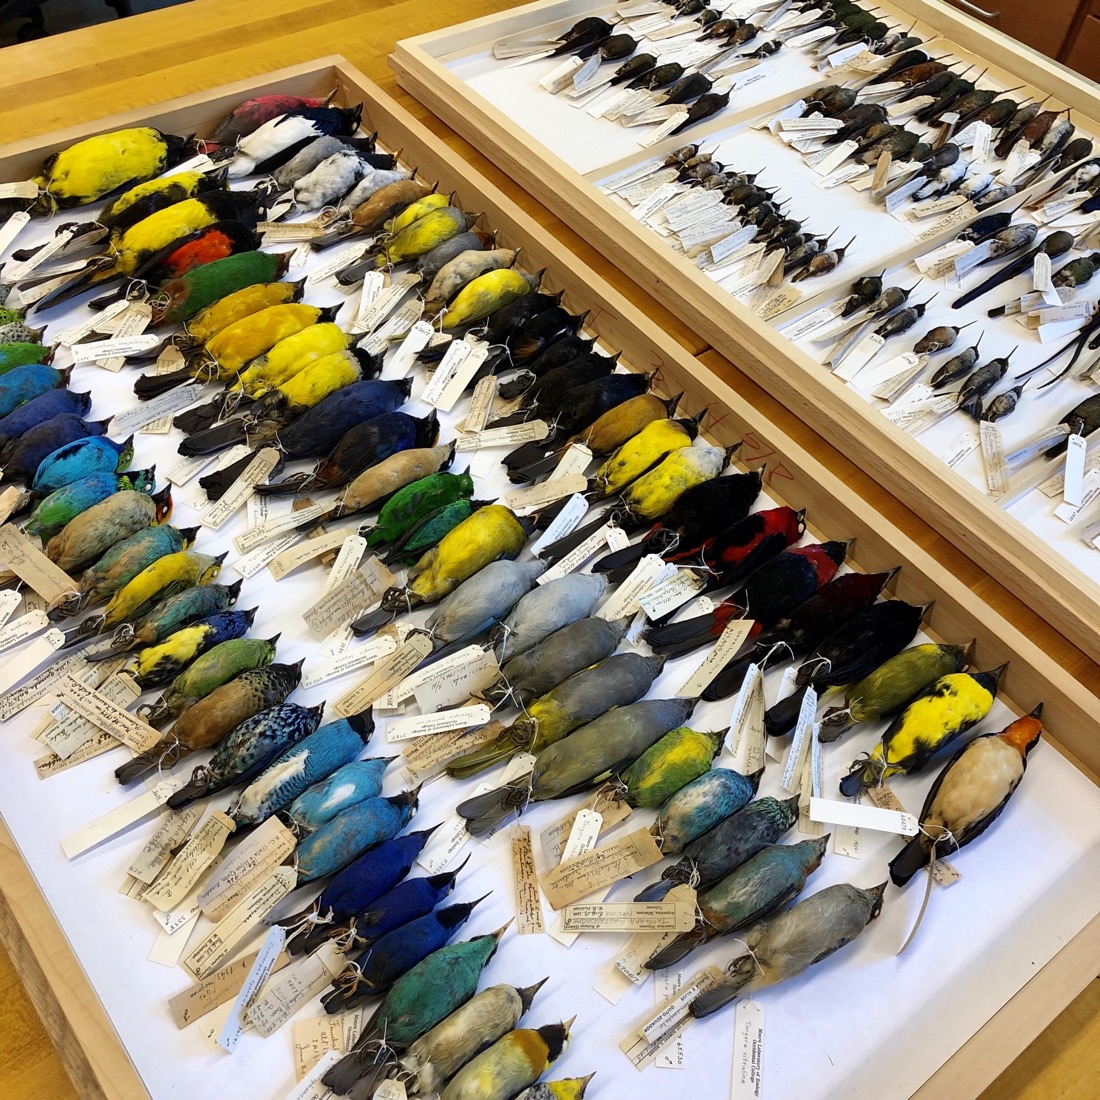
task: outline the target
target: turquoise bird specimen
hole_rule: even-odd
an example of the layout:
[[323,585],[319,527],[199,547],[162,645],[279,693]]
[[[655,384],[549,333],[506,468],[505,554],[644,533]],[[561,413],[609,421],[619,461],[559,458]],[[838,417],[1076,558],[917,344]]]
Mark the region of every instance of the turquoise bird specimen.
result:
[[92,607],[114,595],[151,564],[169,554],[179,552],[192,546],[199,528],[178,529],[166,524],[143,529],[113,546],[81,575],[81,607]]
[[417,809],[419,787],[389,798],[376,797],[359,803],[342,812],[301,841],[296,850],[299,885],[339,870],[354,860],[366,850],[394,837],[407,824]]
[[252,626],[257,608],[247,610],[234,610],[217,613],[195,624],[182,628],[157,645],[144,648],[136,654],[137,663],[135,679],[144,690],[170,683],[194,660],[221,642],[243,637]]
[[23,525],[25,531],[41,538],[46,543],[78,514],[118,491],[131,490],[151,493],[155,488],[155,467],[123,474],[103,473],[79,480],[56,490],[40,501]]
[[391,758],[371,758],[366,760],[355,760],[338,768],[328,777],[314,783],[290,802],[285,815],[290,825],[301,835],[311,833],[340,813],[356,804],[381,793],[383,775]]
[[501,984],[489,987],[477,994],[412,1044],[400,1059],[401,1069],[410,1076],[416,1091],[425,1094],[436,1092],[475,1055],[514,1029],[524,1014],[529,1010],[535,996],[547,979],[523,989]]
[[702,994],[691,1003],[690,1012],[693,1017],[702,1018],[713,1013],[740,996],[751,997],[762,989],[797,976],[854,940],[880,914],[886,883],[866,891],[845,883],[827,887],[789,909],[759,923],[744,936],[748,953],[735,957],[725,968],[727,979],[716,988]]
[[189,782],[170,797],[175,800],[171,808],[181,808],[200,798],[235,785],[246,783],[282,752],[316,730],[323,714],[324,704],[310,709],[289,703],[281,703],[244,720],[217,746],[208,764],[195,769]]
[[231,814],[238,827],[258,825],[291,802],[313,784],[324,779],[337,769],[355,760],[368,742],[374,730],[373,711],[369,708],[363,712],[326,724],[275,759],[242,792]]
[[674,793],[660,809],[650,831],[665,855],[679,854],[687,844],[745,806],[755,796],[764,769],[747,776],[728,768],[713,768]]
[[352,1051],[322,1077],[322,1083],[339,1095],[346,1095],[364,1074],[370,1073],[377,1054],[379,1039],[392,1047],[407,1047],[474,996],[482,970],[492,958],[506,929],[506,925],[492,933],[441,948],[413,967],[394,984],[362,1032]]
[[916,874],[935,859],[950,855],[979,837],[996,821],[1024,777],[1028,756],[1042,735],[1040,703],[1031,713],[1014,721],[1002,731],[977,737],[957,752],[940,773],[927,794],[920,816],[920,830],[890,862],[890,875],[895,885],[902,887]]
[[571,1020],[560,1024],[546,1025],[538,1029],[517,1029],[507,1034],[464,1066],[451,1080],[440,1095],[440,1100],[509,1100],[518,1092],[531,1085],[560,1057],[570,1040]]
[[143,529],[166,521],[171,513],[172,502],[170,486],[153,495],[132,490],[120,491],[80,513],[46,544],[45,555],[67,573],[74,574],[95,562],[112,546]]
[[15,367],[0,376],[0,416],[6,416],[20,406],[52,390],[67,387],[72,371],[71,367],[64,370],[58,370],[51,366],[40,363],[31,363]]
[[247,719],[283,702],[300,683],[302,662],[293,665],[275,664],[244,672],[186,709],[173,726],[168,735],[150,749],[117,768],[115,774],[120,783],[127,784],[155,768],[171,766],[194,751],[214,746]]
[[[299,950],[311,950],[327,937],[328,926],[350,920],[370,906],[404,879],[435,829],[409,832],[384,841],[364,853],[337,873],[311,906],[280,921],[285,928],[302,927],[306,917],[316,917],[315,927],[308,929]],[[289,945],[300,942],[296,938],[288,943],[288,950],[294,953],[294,947]]]
[[578,620],[556,631],[543,641],[524,653],[514,656],[502,665],[502,678],[483,692],[489,701],[498,703],[509,697],[521,707],[551,690],[570,676],[611,655],[623,638],[629,625],[626,619],[614,623],[597,617],[591,617]]
[[491,635],[498,659],[502,664],[515,656],[526,653],[558,630],[592,614],[606,593],[608,585],[604,576],[588,573],[571,573],[533,589],[522,597]]
[[37,469],[31,487],[34,492],[43,495],[85,477],[104,472],[109,473],[122,471],[128,467],[133,458],[133,434],[120,443],[103,436],[88,437],[58,449],[44,458]]
[[386,934],[359,954],[334,981],[334,989],[322,997],[322,1004],[330,1014],[356,1007],[369,998],[385,994],[397,979],[432,952],[446,945],[483,898],[473,902],[456,904],[424,915]]
[[231,585],[206,584],[187,589],[165,599],[135,622],[122,624],[116,631],[111,645],[117,650],[126,650],[135,646],[149,646],[157,644],[181,628],[233,607],[238,599],[243,581],[238,581]]
[[3,474],[0,478],[0,485],[17,482],[31,483],[42,461],[60,447],[78,440],[105,434],[110,421],[86,421],[74,414],[61,414],[28,430],[17,439],[10,441],[0,452],[0,462],[4,463]]
[[698,900],[698,917],[694,928],[677,936],[644,963],[647,969],[659,969],[677,962],[699,947],[718,936],[730,934],[779,910],[800,893],[810,874],[820,866],[829,840],[826,836],[789,845],[775,845],[766,847],[700,894]]
[[615,708],[538,753],[530,776],[460,803],[456,812],[467,821],[467,827],[473,836],[482,835],[529,802],[545,801],[587,789],[606,776],[635,759],[670,730],[684,724],[694,708],[697,700],[677,698],[646,700]]
[[673,886],[694,881],[699,887],[706,887],[730,872],[767,846],[775,843],[793,827],[798,818],[798,796],[783,800],[767,796],[752,802],[728,816],[684,846],[682,857],[677,863],[663,871],[661,879],[638,894],[635,900],[646,902],[661,900]]
[[37,425],[50,420],[59,415],[66,414],[84,416],[91,408],[91,392],[77,393],[66,388],[50,390],[21,405],[0,419],[0,444],[5,444]]

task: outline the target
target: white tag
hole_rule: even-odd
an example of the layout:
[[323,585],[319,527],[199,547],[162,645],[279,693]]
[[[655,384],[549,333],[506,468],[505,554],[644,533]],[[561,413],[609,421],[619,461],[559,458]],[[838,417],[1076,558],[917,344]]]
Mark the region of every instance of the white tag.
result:
[[18,211],[10,216],[0,229],[0,255],[11,245],[22,230],[31,220],[30,215],[25,211]]
[[366,307],[361,309],[353,326],[354,331],[373,332],[393,311],[409,291],[421,282],[421,276],[413,271],[392,280],[390,284],[373,295]]
[[579,57],[569,57],[539,80],[539,84],[548,91],[555,94],[571,84],[575,73],[582,68],[584,62]]
[[332,659],[309,670],[302,676],[302,688],[309,688],[365,666],[395,651],[398,643],[388,635],[382,635],[359,647],[333,655]]
[[445,675],[432,674],[442,661],[426,670],[426,679],[414,689],[414,695],[422,713],[427,714],[464,701],[499,679],[499,668],[493,649],[483,650],[474,645],[463,651],[466,655],[463,661]]
[[417,321],[413,326],[391,359],[390,365],[397,376],[403,376],[411,367],[417,355],[426,347],[434,332],[431,325],[423,321]]
[[597,617],[613,622],[628,615],[633,615],[638,609],[638,597],[652,586],[665,566],[664,561],[657,555],[647,554],[635,567],[631,573],[618,587],[599,609],[596,613]]
[[0,694],[8,691],[50,657],[64,644],[65,634],[58,629],[52,628],[43,635],[4,663],[0,673]]
[[[701,695],[722,669],[738,652],[751,632],[754,622],[749,619],[733,619],[727,623],[717,641],[700,665],[676,693],[677,697],[695,698]],[[700,610],[699,615],[708,613]]]
[[762,672],[756,663],[751,663],[747,671],[731,715],[730,730],[727,736],[726,746],[732,757],[732,767],[743,774],[751,774],[765,765],[765,713]]
[[[192,383],[169,391],[152,400],[145,402],[116,415],[112,422],[112,432],[117,432],[121,436],[126,436],[165,416],[169,416],[185,408],[200,399],[205,387],[200,383]],[[132,339],[159,339],[151,334],[149,337],[138,337]]]
[[[334,588],[348,579],[358,568],[367,549],[367,540],[360,535],[350,535],[345,540],[327,578],[322,595],[328,595]],[[306,517],[302,514],[312,509],[306,509],[295,514],[304,520],[313,516]]]
[[367,330],[363,319],[382,290],[385,283],[385,274],[380,271],[372,271],[365,274],[361,285],[359,302],[355,319],[352,325],[353,331],[362,332]]
[[482,432],[461,434],[458,438],[456,448],[457,453],[464,453],[492,447],[515,447],[522,443],[539,441],[549,436],[550,428],[546,421],[539,419],[499,428],[489,428]]
[[413,717],[405,718],[390,722],[387,728],[386,737],[388,743],[394,743],[427,735],[449,732],[458,729],[466,729],[487,723],[491,717],[491,710],[484,704],[477,705]]
[[787,792],[795,793],[799,792],[801,772],[810,750],[809,740],[813,735],[814,718],[817,707],[817,694],[813,687],[808,687],[803,698],[792,741],[782,776],[782,785]]
[[[431,836],[417,859],[417,863],[430,875],[438,874],[448,869],[471,838],[464,819],[455,814],[450,814]],[[475,788],[474,794],[487,793],[493,786]]]
[[763,1088],[764,1024],[764,1008],[752,1000],[738,1000],[734,1014],[733,1069],[730,1100],[760,1099]]
[[5,282],[20,282],[66,247],[76,233],[75,227],[59,231],[49,242],[44,245],[30,258],[5,272]]
[[843,359],[833,373],[838,378],[846,382],[852,381],[859,373],[875,356],[885,344],[885,339],[881,336],[872,332],[863,337]]
[[71,860],[134,824],[166,803],[169,797],[183,785],[183,779],[169,779],[159,783],[152,789],[125,803],[93,822],[61,839],[61,847],[66,857]]
[[133,336],[121,337],[79,345],[73,349],[73,360],[76,365],[119,356],[126,357],[148,350],[159,344],[162,338],[155,334],[140,334]]
[[565,504],[551,523],[533,544],[531,548],[532,553],[537,556],[541,550],[569,534],[576,528],[587,513],[589,505],[583,494],[577,493]]
[[645,221],[660,208],[680,192],[679,184],[673,183],[666,183],[650,194],[648,198],[631,211],[631,216],[640,221]]
[[658,619],[679,607],[695,596],[705,585],[705,579],[690,569],[678,569],[676,573],[667,580],[654,586],[639,596],[637,602],[651,621]]
[[984,420],[979,427],[981,448],[985,467],[987,487],[992,495],[1003,495],[1008,489],[1008,478],[1004,455],[1003,442],[998,424]]
[[613,550],[622,549],[629,541],[622,529],[608,523],[592,534],[553,566],[541,574],[536,580],[536,584],[541,585],[564,576],[577,569],[606,545]]
[[1063,499],[1069,505],[1079,507],[1083,504],[1085,463],[1087,443],[1083,435],[1073,434],[1068,437],[1064,480]]
[[[50,621],[45,611],[41,610],[33,610],[0,629],[0,652],[20,644],[36,634],[49,628]],[[16,594],[16,604],[20,602],[21,597]]]
[[321,264],[311,270],[306,278],[306,287],[314,287],[328,279],[344,268],[359,261],[366,253],[369,247],[369,242],[353,244],[337,251]]
[[960,463],[977,449],[979,445],[978,437],[972,432],[968,430],[963,432],[948,445],[942,456],[944,462],[952,469],[957,468]]
[[919,823],[913,814],[880,808],[876,806],[814,797],[810,801],[810,818],[815,821],[913,836],[919,832]]
[[217,1044],[231,1053],[235,1051],[245,1028],[244,1016],[272,972],[286,940],[286,929],[277,923],[270,928],[235,1000],[226,1023],[217,1038]]
[[214,529],[220,528],[244,504],[254,491],[255,486],[265,480],[278,463],[279,454],[274,448],[264,448],[253,460],[221,498],[212,504],[202,513],[201,520],[202,525]]

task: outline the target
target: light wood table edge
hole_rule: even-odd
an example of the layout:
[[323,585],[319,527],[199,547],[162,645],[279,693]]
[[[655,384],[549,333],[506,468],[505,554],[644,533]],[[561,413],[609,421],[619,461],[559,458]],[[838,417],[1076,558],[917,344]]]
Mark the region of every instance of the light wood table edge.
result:
[[149,1100],[149,1094],[66,937],[5,824],[0,819],[0,939],[81,1100]]

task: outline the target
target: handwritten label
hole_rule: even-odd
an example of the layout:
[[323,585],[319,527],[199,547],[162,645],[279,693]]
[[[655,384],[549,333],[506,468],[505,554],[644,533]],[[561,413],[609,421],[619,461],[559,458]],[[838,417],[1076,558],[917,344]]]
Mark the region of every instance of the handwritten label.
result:
[[151,884],[171,858],[172,853],[184,840],[201,816],[201,807],[191,806],[179,811],[171,811],[163,816],[157,829],[145,843],[127,868],[127,873],[142,883]]
[[466,729],[488,722],[491,716],[490,708],[482,703],[469,707],[401,719],[391,722],[388,726],[386,736],[388,743],[394,743],[419,737],[449,732],[458,729]]
[[517,919],[517,931],[521,936],[544,932],[544,922],[532,847],[531,830],[527,826],[516,824],[511,829],[511,848]]
[[651,903],[594,903],[569,905],[562,910],[561,925],[564,931],[572,933],[589,932],[657,932],[666,931],[683,932],[692,929],[695,923],[695,908],[664,902]]
[[734,1016],[733,1073],[731,1085],[731,1100],[747,1100],[761,1097],[763,1088],[764,1015],[764,1008],[751,1000],[739,1000],[736,1006]]
[[269,930],[248,974],[223,1028],[217,1038],[217,1044],[233,1054],[245,1028],[244,1015],[270,976],[284,947],[287,935],[286,929],[279,925],[274,925]]
[[432,651],[432,640],[423,634],[412,634],[397,650],[378,664],[373,673],[334,704],[334,710],[343,717],[358,713],[374,702],[411,673]]
[[542,876],[541,883],[548,902],[556,910],[659,861],[661,857],[660,851],[647,829],[640,829],[615,842],[595,849],[572,860],[566,860]]
[[513,447],[524,443],[541,441],[549,435],[550,428],[546,421],[539,419],[500,428],[491,428],[478,433],[468,433],[460,435],[457,440],[456,451],[462,453],[497,447]]
[[160,912],[168,912],[187,896],[205,870],[220,853],[228,837],[236,828],[231,818],[219,811],[215,811],[181,849],[142,898]]
[[995,422],[983,421],[979,428],[980,443],[985,467],[987,487],[992,495],[1003,495],[1008,489],[1008,477],[1004,454],[1003,442],[999,428]]
[[246,1013],[246,1020],[255,1026],[258,1032],[265,1037],[271,1035],[307,1003],[320,993],[343,970],[343,958],[333,941],[327,941],[317,951],[288,968],[278,981],[270,983]]
[[49,604],[63,596],[76,590],[71,578],[53,562],[13,525],[5,524],[0,529],[0,558],[11,572],[41,595]]
[[220,921],[243,899],[254,886],[268,877],[293,851],[297,842],[295,836],[276,818],[272,817],[248,834],[221,863],[216,874],[207,881],[198,897],[199,907],[212,922]]
[[696,698],[710,685],[718,674],[733,658],[739,651],[751,632],[754,622],[750,619],[733,619],[728,622],[718,640],[700,665],[676,693],[679,697]]
[[63,838],[60,843],[63,851],[68,859],[72,859],[129,827],[149,814],[159,809],[182,784],[180,780],[165,780],[152,789],[127,802],[86,826]]
[[357,618],[378,602],[385,588],[376,589],[359,570],[340,583],[311,607],[304,612],[303,617],[310,628],[318,637],[325,637],[340,624]]
[[[256,952],[228,964],[210,976],[170,999],[169,1010],[177,1027],[181,1029],[236,997],[258,957]],[[271,972],[275,972],[288,965],[289,957],[284,953],[279,953]]]
[[459,756],[472,751],[494,740],[506,728],[500,721],[493,721],[483,727],[467,731],[455,731],[449,734],[435,735],[402,744],[402,752],[410,778],[413,782],[422,782],[436,774],[449,762]]
[[812,797],[809,804],[809,817],[814,821],[894,833],[906,836],[916,835],[919,830],[918,821],[914,815],[896,810],[864,805],[851,802]]
[[265,448],[251,461],[248,466],[220,499],[212,504],[201,516],[202,525],[216,530],[223,526],[254,492],[255,486],[266,480],[279,462],[279,452],[273,448]]
[[514,511],[520,514],[530,513],[571,495],[584,492],[587,488],[588,482],[584,475],[576,473],[506,493],[503,499],[505,504]]
[[110,699],[70,675],[58,688],[59,697],[66,708],[80,714],[98,728],[106,731],[137,754],[147,751],[160,740],[159,732],[142,720],[130,714]]

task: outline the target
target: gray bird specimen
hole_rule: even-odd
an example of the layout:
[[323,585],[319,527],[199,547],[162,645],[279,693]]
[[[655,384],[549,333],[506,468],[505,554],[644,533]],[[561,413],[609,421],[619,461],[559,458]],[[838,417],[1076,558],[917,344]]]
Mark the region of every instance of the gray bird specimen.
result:
[[498,660],[502,663],[517,655],[525,653],[560,629],[591,614],[606,592],[608,581],[603,574],[572,573],[537,587],[522,598],[492,634]]
[[734,958],[726,967],[727,981],[695,999],[690,1006],[690,1013],[698,1019],[712,1014],[739,996],[751,996],[762,989],[797,976],[855,939],[880,914],[886,882],[867,891],[845,883],[828,887],[781,913],[755,926],[744,938],[749,952]]

